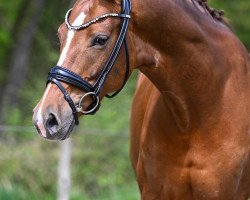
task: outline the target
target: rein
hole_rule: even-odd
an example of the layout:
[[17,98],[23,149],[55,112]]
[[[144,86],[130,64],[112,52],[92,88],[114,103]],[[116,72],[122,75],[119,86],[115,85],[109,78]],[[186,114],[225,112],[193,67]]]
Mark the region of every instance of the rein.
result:
[[[48,78],[47,84],[51,82],[56,84],[63,94],[65,99],[68,103],[72,110],[72,113],[74,117],[75,123],[77,125],[79,124],[78,113],[81,113],[87,115],[91,115],[95,114],[98,110],[100,106],[100,102],[99,95],[108,76],[110,72],[113,67],[116,60],[123,44],[125,48],[126,70],[124,81],[120,89],[110,95],[108,94],[105,96],[108,98],[113,98],[122,90],[126,83],[129,75],[130,64],[128,47],[126,39],[126,34],[128,29],[129,23],[130,18],[131,6],[130,0],[122,0],[121,10],[121,14],[115,13],[110,13],[102,15],[82,25],[78,26],[72,26],[69,21],[69,19],[72,9],[68,11],[65,17],[65,22],[68,29],[76,31],[84,29],[97,22],[106,18],[111,17],[117,17],[121,18],[121,27],[119,35],[112,51],[96,82],[92,85],[75,73],[63,67],[59,66],[52,67],[49,73]],[[60,82],[64,82],[74,86],[86,92],[82,97],[77,105],[75,104],[70,96]],[[87,110],[83,110],[82,105],[83,101],[89,96],[94,100]]]

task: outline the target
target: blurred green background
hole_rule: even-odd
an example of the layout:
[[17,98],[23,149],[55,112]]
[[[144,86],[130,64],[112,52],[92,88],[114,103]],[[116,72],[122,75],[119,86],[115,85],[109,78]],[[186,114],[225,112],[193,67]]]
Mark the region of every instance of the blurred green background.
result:
[[[68,0],[0,0],[0,117],[0,200],[17,200],[22,199],[29,200],[42,199],[49,200],[57,199],[58,160],[60,155],[60,143],[44,141],[36,134],[31,121],[33,108],[44,91],[47,74],[51,66],[57,62],[59,51],[59,44],[56,33],[59,26],[63,21],[65,13],[72,5],[74,1]],[[104,100],[101,109],[95,116],[87,117],[81,120],[81,125],[77,128],[72,136],[71,188],[70,195],[73,200],[83,200],[87,199],[100,200],[134,200],[139,199],[138,191],[133,171],[130,165],[129,154],[129,112],[137,75],[134,74],[121,94],[113,100]],[[209,5],[225,10],[226,16],[230,20],[232,28],[249,50],[250,48],[250,0],[210,0]]]

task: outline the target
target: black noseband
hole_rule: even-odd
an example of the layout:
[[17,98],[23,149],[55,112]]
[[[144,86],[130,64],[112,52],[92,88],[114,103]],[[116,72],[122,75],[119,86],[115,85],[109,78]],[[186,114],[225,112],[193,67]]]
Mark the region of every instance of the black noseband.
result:
[[[122,21],[121,22],[121,29],[118,38],[110,55],[103,69],[96,82],[92,85],[75,73],[65,68],[58,66],[53,67],[50,72],[48,76],[48,83],[51,82],[55,83],[64,95],[65,100],[67,101],[72,110],[72,113],[74,117],[75,123],[77,125],[79,124],[78,115],[79,112],[87,115],[94,114],[99,110],[100,104],[99,95],[108,76],[110,72],[113,67],[119,53],[123,44],[125,48],[126,64],[126,72],[124,81],[122,87],[117,91],[111,95],[106,95],[107,98],[112,98],[116,96],[123,88],[126,83],[129,73],[130,65],[129,60],[129,56],[128,47],[126,39],[126,34],[128,29],[131,9],[131,4],[130,0],[122,0],[122,10],[120,14],[113,13],[105,14],[92,20],[91,21],[80,26],[73,26],[69,23],[69,19],[71,10],[67,12],[65,21],[67,26],[69,30],[73,30],[75,31],[80,30],[86,28],[92,24],[96,23],[98,21],[108,17],[120,17]],[[64,88],[60,82],[64,82],[74,86],[82,90],[86,93],[81,99],[77,106]],[[81,105],[83,101],[87,96],[91,96],[93,100],[92,104],[89,106],[87,111],[82,110]]]

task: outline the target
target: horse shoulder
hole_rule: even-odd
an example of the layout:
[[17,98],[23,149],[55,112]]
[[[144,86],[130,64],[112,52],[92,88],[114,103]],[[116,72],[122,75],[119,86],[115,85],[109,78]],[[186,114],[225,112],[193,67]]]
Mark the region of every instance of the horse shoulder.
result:
[[155,86],[152,83],[145,75],[141,74],[139,74],[137,86],[135,94],[133,101],[131,112],[130,135],[131,133],[130,140],[130,154],[132,162],[134,169],[136,169],[136,166],[138,161],[140,145],[141,137],[142,137],[141,133],[143,128],[143,124],[145,119],[147,110],[149,105],[150,105],[150,99],[151,94],[153,94],[155,90],[157,90]]

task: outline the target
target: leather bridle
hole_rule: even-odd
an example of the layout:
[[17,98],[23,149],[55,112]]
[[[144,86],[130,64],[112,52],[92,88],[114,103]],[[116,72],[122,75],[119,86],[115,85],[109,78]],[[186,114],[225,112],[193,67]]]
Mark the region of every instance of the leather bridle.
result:
[[[73,30],[76,31],[84,29],[97,22],[106,18],[111,17],[117,17],[121,18],[121,27],[120,32],[118,38],[110,55],[105,65],[95,83],[92,85],[75,73],[63,67],[59,66],[52,67],[51,71],[49,72],[47,84],[51,82],[56,84],[63,94],[65,99],[68,103],[72,110],[72,113],[74,117],[75,123],[77,125],[79,124],[78,113],[82,113],[86,115],[91,115],[95,114],[98,110],[100,106],[100,102],[99,95],[108,76],[110,72],[113,67],[116,60],[123,44],[125,48],[126,64],[126,71],[125,78],[123,84],[120,89],[115,92],[111,95],[107,94],[106,97],[111,98],[115,97],[123,88],[128,78],[129,74],[130,65],[129,58],[129,54],[128,47],[126,39],[126,34],[128,29],[130,17],[131,8],[131,4],[130,0],[122,0],[121,9],[121,13],[110,13],[102,15],[82,25],[78,26],[73,26],[69,23],[69,19],[72,8],[68,11],[65,17],[65,22],[69,30]],[[60,82],[64,82],[74,86],[86,92],[82,97],[77,106],[75,104],[70,96]],[[86,97],[91,96],[93,100],[92,104],[89,106],[87,110],[83,110],[82,104]]]

